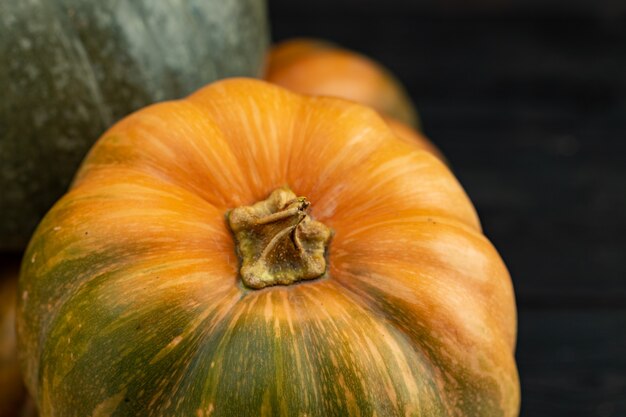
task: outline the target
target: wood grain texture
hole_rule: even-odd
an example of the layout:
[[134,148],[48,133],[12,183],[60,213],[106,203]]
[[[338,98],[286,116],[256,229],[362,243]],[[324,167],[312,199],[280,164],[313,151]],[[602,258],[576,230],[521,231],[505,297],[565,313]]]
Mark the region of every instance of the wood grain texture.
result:
[[626,360],[624,356],[626,349],[626,311],[566,309],[559,311],[537,311],[522,309],[520,316],[518,362],[524,387],[522,407],[522,415],[537,417],[569,416],[576,417],[622,417],[626,408]]

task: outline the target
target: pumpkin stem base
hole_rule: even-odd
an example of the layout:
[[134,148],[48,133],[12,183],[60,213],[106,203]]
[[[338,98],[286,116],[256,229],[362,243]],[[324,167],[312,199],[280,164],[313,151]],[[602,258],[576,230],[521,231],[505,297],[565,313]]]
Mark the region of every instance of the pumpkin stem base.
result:
[[227,212],[227,220],[236,242],[238,255],[241,261],[240,276],[245,286],[254,289],[259,289],[275,285],[287,285],[300,281],[318,278],[326,272],[325,251],[332,234],[331,229],[310,217],[306,211],[311,203],[304,197],[297,197],[287,186],[276,190],[265,200],[258,202],[251,206],[242,206]]

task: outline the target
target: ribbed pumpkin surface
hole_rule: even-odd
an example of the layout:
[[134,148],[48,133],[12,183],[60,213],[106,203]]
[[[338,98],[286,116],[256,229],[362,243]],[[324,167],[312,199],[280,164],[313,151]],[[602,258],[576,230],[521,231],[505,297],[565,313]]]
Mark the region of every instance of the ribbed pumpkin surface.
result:
[[[497,252],[482,234],[475,211],[458,182],[437,158],[394,136],[375,111],[337,99],[303,97],[259,81],[236,79],[213,84],[183,100],[154,105],[130,116],[106,132],[84,162],[70,192],[48,213],[31,242],[23,264],[19,297],[18,334],[28,386],[37,399],[43,417],[101,416],[516,416],[520,392],[514,358],[516,315],[510,278]],[[327,252],[328,265],[325,277],[291,285],[254,290],[244,287],[238,275],[239,259],[224,215],[231,209],[263,200],[275,189],[287,185],[310,201],[309,215],[335,232]]]

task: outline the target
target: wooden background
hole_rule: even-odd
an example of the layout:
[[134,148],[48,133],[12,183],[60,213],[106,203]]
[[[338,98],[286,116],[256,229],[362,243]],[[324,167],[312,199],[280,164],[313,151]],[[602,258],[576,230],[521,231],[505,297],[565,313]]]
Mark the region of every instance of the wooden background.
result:
[[389,67],[406,84],[422,115],[426,133],[443,150],[478,209],[486,234],[496,245],[510,269],[516,289],[519,312],[519,337],[517,355],[522,385],[522,415],[528,417],[626,417],[626,0],[317,0],[313,1],[269,0],[275,41],[297,36],[323,37],[372,56]]

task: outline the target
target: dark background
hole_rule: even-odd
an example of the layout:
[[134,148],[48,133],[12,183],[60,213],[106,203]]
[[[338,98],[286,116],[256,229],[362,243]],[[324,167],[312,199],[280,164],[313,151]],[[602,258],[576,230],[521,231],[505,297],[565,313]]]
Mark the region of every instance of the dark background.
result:
[[425,133],[441,148],[478,209],[487,236],[493,241],[509,267],[515,285],[519,312],[519,334],[517,355],[522,387],[522,415],[528,417],[625,417],[626,409],[626,0],[317,0],[313,1],[269,0],[274,41],[300,36],[321,37],[366,54],[386,65],[403,81],[421,112]]

